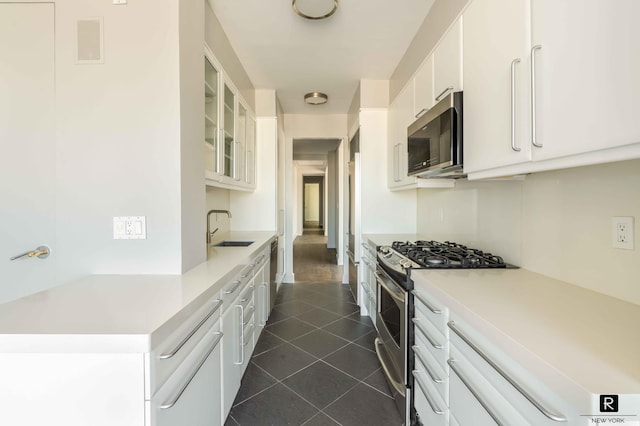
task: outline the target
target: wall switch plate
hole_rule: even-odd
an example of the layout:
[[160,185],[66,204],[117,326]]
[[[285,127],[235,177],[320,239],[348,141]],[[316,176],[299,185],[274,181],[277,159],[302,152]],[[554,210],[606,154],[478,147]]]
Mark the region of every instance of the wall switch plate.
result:
[[146,216],[131,216],[127,217],[113,217],[113,239],[146,239]]
[[612,246],[615,248],[634,250],[634,241],[635,237],[634,232],[634,217],[612,217]]

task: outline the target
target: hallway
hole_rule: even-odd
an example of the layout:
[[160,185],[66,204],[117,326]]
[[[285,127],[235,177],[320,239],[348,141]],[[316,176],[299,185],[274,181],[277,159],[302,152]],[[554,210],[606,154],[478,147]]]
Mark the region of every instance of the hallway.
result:
[[324,235],[318,233],[314,230],[309,230],[305,229],[303,235],[299,236],[294,240],[293,251],[293,269],[296,282],[303,281],[320,281],[341,282],[343,270],[342,266],[337,265],[336,256],[336,249],[326,249],[327,239]]
[[341,284],[342,267],[335,264],[335,250],[326,249],[326,237],[319,235],[301,235],[294,242],[294,267],[296,284],[281,284],[266,327],[258,341],[251,361],[242,380],[241,386],[225,426],[289,425],[400,426],[402,421],[391,395],[374,349],[374,343],[377,333],[368,317],[360,316],[359,308],[355,303],[348,286]]

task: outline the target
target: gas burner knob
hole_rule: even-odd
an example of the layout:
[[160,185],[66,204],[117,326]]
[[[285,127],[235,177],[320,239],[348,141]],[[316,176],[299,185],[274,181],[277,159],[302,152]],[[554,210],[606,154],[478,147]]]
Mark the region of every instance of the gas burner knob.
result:
[[407,259],[404,259],[399,262],[401,266],[405,269],[406,269],[410,268],[414,266],[413,262]]
[[380,248],[380,253],[381,251],[384,255],[385,254],[389,253],[390,250],[388,246],[383,246],[381,247]]

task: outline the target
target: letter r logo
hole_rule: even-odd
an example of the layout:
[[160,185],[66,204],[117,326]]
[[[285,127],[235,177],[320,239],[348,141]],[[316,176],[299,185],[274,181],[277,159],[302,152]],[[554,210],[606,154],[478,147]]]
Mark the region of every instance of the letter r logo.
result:
[[618,395],[600,395],[600,412],[618,412]]

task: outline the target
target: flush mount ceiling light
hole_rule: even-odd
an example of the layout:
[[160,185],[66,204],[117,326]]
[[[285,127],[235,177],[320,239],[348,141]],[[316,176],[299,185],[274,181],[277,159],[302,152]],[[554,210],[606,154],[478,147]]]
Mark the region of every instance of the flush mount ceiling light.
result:
[[326,103],[329,97],[325,94],[320,92],[313,92],[305,94],[304,99],[305,103],[313,105],[318,105]]
[[325,19],[333,15],[337,11],[338,5],[338,0],[293,0],[292,3],[293,10],[300,16],[306,19],[313,20],[320,20]]

